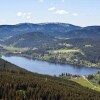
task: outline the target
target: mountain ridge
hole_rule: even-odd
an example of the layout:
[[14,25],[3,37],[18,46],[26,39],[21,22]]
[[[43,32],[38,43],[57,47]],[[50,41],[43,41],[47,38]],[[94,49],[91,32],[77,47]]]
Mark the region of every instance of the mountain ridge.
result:
[[[91,26],[83,27],[75,26],[71,24],[61,23],[42,23],[38,24],[26,23],[19,23],[21,24],[12,25],[4,26],[6,25],[1,25],[0,28],[0,43],[2,43],[6,45],[11,45],[16,44],[15,47],[16,45],[19,46],[21,44],[25,44],[26,43],[26,44],[30,45],[31,44],[27,42],[31,42],[33,44],[37,44],[38,46],[39,42],[37,41],[42,41],[41,42],[40,44],[47,43],[55,39],[60,38],[85,38],[100,39],[100,26]],[[22,41],[23,37],[25,39]],[[27,45],[25,46],[23,47],[27,47]],[[31,40],[29,38],[30,36]],[[17,40],[17,45],[16,43]],[[20,40],[21,38],[21,42]],[[35,39],[36,41],[34,41]],[[24,42],[25,42],[25,43],[22,43]]]
[[10,36],[14,36],[24,33],[32,32],[36,32],[51,33],[57,33],[61,32],[59,33],[68,31],[72,30],[75,30],[81,28],[79,26],[75,26],[71,24],[67,24],[63,23],[65,24],[61,23],[61,24],[54,23],[42,24],[44,23],[40,24],[36,24],[26,23],[20,23],[22,24],[10,25],[0,25],[0,39],[5,39]]

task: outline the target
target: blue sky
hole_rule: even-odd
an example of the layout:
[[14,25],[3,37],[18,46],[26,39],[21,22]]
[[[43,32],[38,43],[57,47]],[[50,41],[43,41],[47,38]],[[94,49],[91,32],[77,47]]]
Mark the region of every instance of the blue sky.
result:
[[96,25],[100,25],[100,0],[0,0],[0,24],[14,24],[27,22],[32,23],[52,22],[56,22],[69,23],[82,26]]

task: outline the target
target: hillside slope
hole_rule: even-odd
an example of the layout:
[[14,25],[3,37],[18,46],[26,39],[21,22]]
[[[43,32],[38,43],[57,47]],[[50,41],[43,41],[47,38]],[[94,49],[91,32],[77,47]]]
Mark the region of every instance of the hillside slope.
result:
[[[99,100],[100,96],[100,93],[86,88],[81,86],[78,84],[74,82],[67,80],[62,79],[60,78],[47,76],[45,75],[34,74],[23,70],[23,73],[20,69],[21,68],[17,68],[17,66],[11,64],[5,61],[0,59],[0,93],[0,99],[7,100],[41,100],[75,100]],[[16,69],[19,69],[18,71]],[[9,64],[4,64],[7,63]],[[8,66],[10,65],[11,67]],[[10,69],[5,69],[8,68]],[[13,68],[14,66],[14,70]]]
[[96,39],[100,39],[100,26],[87,26],[89,27],[84,27],[77,30],[73,30],[69,31],[64,34],[66,36],[64,37],[73,38],[89,38]]
[[16,47],[36,47],[44,44],[49,43],[54,39],[52,36],[44,34],[45,33],[37,32],[32,32],[30,33],[20,34],[20,35],[13,37],[3,42],[3,44],[10,45],[12,45]]

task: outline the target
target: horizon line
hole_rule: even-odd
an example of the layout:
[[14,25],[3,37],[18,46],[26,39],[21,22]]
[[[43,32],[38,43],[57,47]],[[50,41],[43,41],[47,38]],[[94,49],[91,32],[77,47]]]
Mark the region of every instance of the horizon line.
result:
[[49,24],[53,23],[58,24],[67,24],[77,26],[82,27],[95,26],[100,26],[100,25],[95,25],[97,24],[91,25],[85,25],[85,26],[73,24],[72,23],[60,22],[39,22],[35,23],[27,22],[23,22],[21,23],[9,24],[0,24],[0,26],[5,26],[8,25],[8,26],[12,25],[10,26],[14,25],[27,24]]

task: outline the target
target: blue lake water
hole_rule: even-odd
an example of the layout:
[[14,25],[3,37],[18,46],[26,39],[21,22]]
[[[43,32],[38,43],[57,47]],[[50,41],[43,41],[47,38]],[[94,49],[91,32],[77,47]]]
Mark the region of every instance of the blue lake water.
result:
[[100,71],[100,69],[94,68],[81,67],[72,65],[60,64],[49,63],[45,61],[34,60],[28,59],[24,57],[12,56],[8,57],[6,56],[2,56],[1,58],[10,62],[16,65],[21,67],[22,68],[27,69],[29,71],[38,73],[43,74],[53,75],[57,75],[57,76],[62,73],[69,73],[75,75],[75,74],[80,75],[86,75],[93,74],[99,71]]

